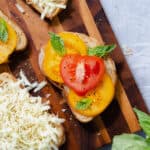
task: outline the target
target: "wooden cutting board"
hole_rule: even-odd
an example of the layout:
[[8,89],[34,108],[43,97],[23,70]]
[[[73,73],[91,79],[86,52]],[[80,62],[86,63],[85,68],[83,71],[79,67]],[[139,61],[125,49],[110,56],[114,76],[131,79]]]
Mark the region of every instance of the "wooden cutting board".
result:
[[[64,124],[66,135],[66,142],[61,149],[68,150],[93,150],[105,144],[110,143],[114,135],[120,134],[125,132],[127,133],[139,131],[140,129],[138,122],[134,113],[131,107],[136,107],[146,112],[148,112],[147,108],[134,80],[133,77],[120,48],[114,34],[106,17],[102,7],[98,0],[69,0],[68,4],[68,8],[52,21],[47,20],[45,21],[40,20],[40,17],[38,13],[28,6],[21,0],[0,0],[0,9],[4,11],[10,18],[20,25],[26,34],[28,39],[28,45],[27,49],[23,52],[13,54],[8,65],[0,65],[0,72],[7,71],[13,73],[17,78],[20,69],[22,69],[31,82],[37,80],[39,81],[46,80],[40,71],[38,64],[38,53],[42,45],[49,40],[48,31],[58,32],[65,31],[63,30],[69,31],[80,32],[88,34],[98,39],[100,44],[109,44],[116,43],[117,47],[111,56],[114,60],[116,64],[118,75],[118,82],[116,88],[116,95],[113,101],[107,109],[101,115],[96,118],[91,122],[87,124],[82,124],[77,121],[73,116],[68,106],[64,102],[63,98],[58,90],[49,83],[42,91],[35,95],[40,95],[45,99],[47,93],[51,93],[50,99],[52,107],[52,111],[56,113],[61,117],[63,117],[67,120]],[[21,14],[18,10],[14,4],[18,3],[25,9],[25,13]],[[62,112],[62,108],[66,110],[65,112]]]

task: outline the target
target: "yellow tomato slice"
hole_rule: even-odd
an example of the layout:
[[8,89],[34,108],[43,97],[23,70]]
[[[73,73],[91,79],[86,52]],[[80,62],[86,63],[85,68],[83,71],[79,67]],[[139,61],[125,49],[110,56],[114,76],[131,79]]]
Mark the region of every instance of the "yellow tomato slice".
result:
[[45,75],[52,80],[60,83],[63,83],[63,81],[60,75],[59,67],[61,59],[61,56],[56,53],[55,50],[53,50],[52,46],[50,42],[50,40],[46,46],[45,45],[44,52],[44,56],[42,64],[42,68],[44,72]]
[[60,36],[64,41],[65,47],[68,51],[67,50],[67,54],[72,54],[74,51],[78,53],[78,54],[85,55],[87,54],[87,47],[84,42],[77,34],[69,32],[63,32],[59,34]]
[[[47,77],[54,81],[59,83],[63,83],[63,81],[60,74],[60,63],[62,58],[53,48],[50,41],[49,41],[45,47],[44,50],[44,56],[42,64],[42,67],[43,71]],[[59,34],[60,36],[64,41],[65,48],[67,52],[67,54],[78,54],[85,55],[87,52],[87,48],[84,42],[80,39],[78,35],[71,33],[67,32],[63,32]]]
[[7,25],[8,35],[8,40],[6,42],[2,42],[0,39],[0,64],[7,62],[8,60],[9,55],[13,52],[16,47],[17,43],[17,35],[14,29],[8,24]]
[[8,55],[9,57],[8,52],[9,54],[9,49],[4,46],[1,46],[0,44],[0,64],[4,63],[8,61]]
[[[72,109],[76,112],[77,112],[82,115],[89,117],[93,117],[99,114],[104,111],[105,108],[109,105],[113,98],[115,89],[114,90],[114,86],[111,80],[111,79],[108,74],[105,74],[102,82],[100,82],[98,86],[93,90],[88,93],[83,97],[78,96],[73,90],[70,90],[68,94],[68,103]],[[86,98],[87,98],[93,101],[92,102],[90,106],[86,109],[85,110],[77,109],[77,103],[81,100]]]

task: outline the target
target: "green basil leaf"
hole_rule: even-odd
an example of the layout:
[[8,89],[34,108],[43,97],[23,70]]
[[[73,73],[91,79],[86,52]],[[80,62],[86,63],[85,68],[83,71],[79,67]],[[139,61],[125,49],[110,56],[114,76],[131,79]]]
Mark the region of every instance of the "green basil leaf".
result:
[[146,138],[146,142],[150,143],[150,137],[147,136]]
[[121,134],[123,135],[115,136],[113,139],[112,150],[150,150],[150,143],[146,142],[146,140],[142,137],[135,134]]
[[150,116],[147,114],[135,108],[134,109],[134,110],[136,113],[139,120],[140,125],[141,127],[147,135],[147,138],[150,138]]
[[98,46],[97,47],[91,48],[88,49],[88,55],[90,56],[94,56],[103,57],[107,55],[111,52],[116,48],[116,45],[114,44],[110,45]]
[[53,48],[59,55],[64,56],[62,55],[66,54],[65,47],[64,46],[64,42],[62,38],[56,34],[51,32],[49,34],[51,39],[51,41],[50,39]]
[[92,100],[88,98],[83,98],[85,99],[81,99],[81,100],[77,102],[76,107],[77,109],[84,110],[86,109],[91,105],[92,101]]
[[8,33],[7,26],[5,20],[4,20],[0,18],[0,39],[2,42],[6,42],[8,39]]

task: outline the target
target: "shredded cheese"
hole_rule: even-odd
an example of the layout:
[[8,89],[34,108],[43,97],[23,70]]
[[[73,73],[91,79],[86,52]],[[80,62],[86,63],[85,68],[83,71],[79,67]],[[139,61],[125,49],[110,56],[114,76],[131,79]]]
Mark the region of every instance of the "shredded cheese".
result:
[[30,90],[34,89],[33,92],[38,92],[39,91],[46,86],[47,82],[45,81],[43,81],[39,83],[38,82],[30,83],[30,82],[27,78],[22,70],[20,72],[20,76],[21,80],[20,81],[25,88],[26,86],[26,90],[27,88],[29,92]]
[[24,9],[20,4],[16,3],[15,5],[18,10],[23,14],[25,13],[25,10]]
[[133,55],[133,50],[127,46],[124,45],[123,48],[124,55],[127,56]]
[[24,74],[25,73],[21,70],[19,73],[20,76],[22,80],[21,80],[23,84],[23,85],[27,86],[31,86],[31,84]]
[[50,15],[58,8],[65,9],[66,7],[66,5],[60,3],[62,3],[62,0],[26,0],[28,4],[32,4],[36,5],[42,10],[43,10],[41,15],[41,19],[44,19],[46,15]]
[[0,76],[0,149],[3,150],[14,150],[18,149],[25,150],[57,150],[58,148],[58,142],[62,135],[63,130],[62,132],[60,129],[61,123],[63,123],[64,119],[59,118],[55,115],[51,113],[51,114],[47,112],[50,108],[50,107],[47,102],[43,104],[42,102],[42,98],[40,97],[34,97],[29,94],[27,89],[25,88],[21,88],[20,86],[21,80],[14,81],[11,79],[7,78],[3,76]]
[[46,81],[42,81],[44,82],[39,83],[37,87],[37,88],[34,89],[34,92],[38,92],[39,91],[44,87],[46,87],[44,86],[48,83]]
[[83,82],[83,81],[85,77],[85,66],[83,62],[82,63],[78,63],[76,69],[76,78],[79,82]]

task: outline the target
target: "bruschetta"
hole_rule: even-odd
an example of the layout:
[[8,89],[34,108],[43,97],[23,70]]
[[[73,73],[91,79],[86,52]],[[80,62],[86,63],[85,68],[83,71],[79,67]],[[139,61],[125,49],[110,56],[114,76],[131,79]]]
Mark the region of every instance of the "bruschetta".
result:
[[27,45],[27,39],[25,34],[21,28],[9,18],[0,10],[0,64],[5,63],[7,62],[10,55],[15,51],[20,51],[25,49]]
[[29,6],[30,5],[41,14],[41,19],[47,18],[51,20],[62,10],[66,8],[66,6],[67,0],[26,0],[26,2]]
[[97,40],[84,34],[78,33],[66,32],[62,32],[57,35],[53,33],[50,33],[50,39],[46,45],[41,49],[39,56],[39,62],[41,70],[45,76],[47,76],[50,81],[56,86],[60,88],[64,94],[68,104],[73,113],[78,120],[85,123],[90,121],[96,116],[103,112],[113,99],[115,91],[115,86],[117,78],[115,64],[113,60],[109,58],[108,53],[112,51],[115,47],[115,45],[99,45]]

